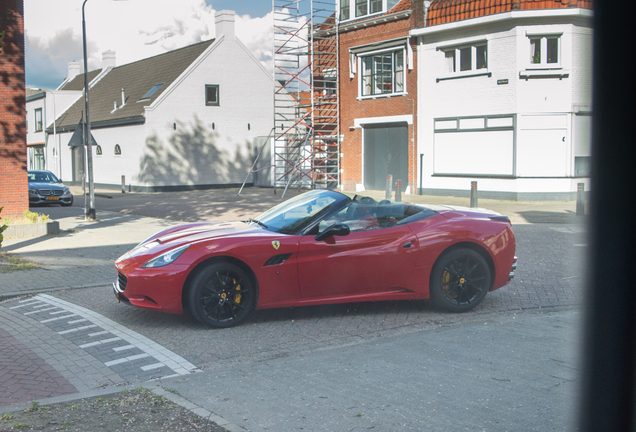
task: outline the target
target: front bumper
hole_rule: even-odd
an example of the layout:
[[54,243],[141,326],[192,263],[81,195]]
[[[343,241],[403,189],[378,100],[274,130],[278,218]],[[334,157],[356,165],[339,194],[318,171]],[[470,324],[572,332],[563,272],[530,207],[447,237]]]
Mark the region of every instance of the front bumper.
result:
[[60,204],[71,205],[73,202],[73,197],[72,193],[69,193],[61,195],[45,195],[29,191],[29,204]]
[[118,300],[142,308],[177,314],[183,314],[182,299],[182,291],[187,273],[187,267],[171,265],[155,269],[144,269],[134,259],[130,258],[116,263],[118,274],[117,278],[113,285],[113,289]]

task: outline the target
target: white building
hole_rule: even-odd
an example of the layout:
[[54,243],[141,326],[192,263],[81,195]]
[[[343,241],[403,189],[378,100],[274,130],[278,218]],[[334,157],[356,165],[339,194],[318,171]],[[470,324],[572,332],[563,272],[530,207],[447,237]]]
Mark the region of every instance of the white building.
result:
[[[421,185],[423,194],[468,196],[472,181],[478,181],[479,197],[520,200],[544,199],[569,200],[576,198],[577,183],[584,183],[589,190],[591,107],[592,10],[574,5],[552,9],[524,10],[520,9],[469,18],[459,16],[441,19],[444,0],[432,2],[428,14],[438,4],[434,19],[427,19],[428,27],[412,30],[410,35],[418,38],[418,151],[421,156]],[[476,0],[461,0],[468,6]]]
[[[51,134],[55,134],[53,126],[56,115],[65,111],[77,100],[82,97],[82,91],[30,89],[26,88],[27,134],[27,166],[29,170],[48,170],[53,172],[57,175],[61,173],[60,164],[61,160],[58,156],[61,148],[52,146],[53,138],[49,139],[47,129],[51,128]],[[50,141],[50,146],[45,145]]]
[[[235,16],[233,11],[221,11],[216,13],[216,38],[122,66],[105,69],[89,86],[91,132],[97,145],[93,147],[93,167],[94,183],[99,186],[120,186],[123,175],[128,188],[141,191],[176,190],[233,185],[242,183],[253,161],[258,137],[267,137],[273,125],[273,81],[271,75],[235,36],[234,27]],[[57,119],[56,136],[62,148],[62,178],[70,183],[81,183],[84,163],[83,147],[69,147],[69,142],[84,113],[84,101],[82,97]],[[50,141],[52,128],[48,128]],[[74,79],[84,79],[82,74]]]

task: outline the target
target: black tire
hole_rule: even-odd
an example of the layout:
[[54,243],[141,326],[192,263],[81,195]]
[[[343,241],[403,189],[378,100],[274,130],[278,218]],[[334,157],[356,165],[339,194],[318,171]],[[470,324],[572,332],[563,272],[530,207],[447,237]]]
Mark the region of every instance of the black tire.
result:
[[435,264],[431,273],[430,296],[437,308],[452,312],[465,312],[471,310],[483,301],[491,286],[491,274],[489,266],[483,257],[476,251],[466,248],[460,248],[442,254]]
[[213,263],[202,270],[192,279],[188,293],[188,302],[191,313],[201,323],[214,328],[227,328],[238,324],[247,318],[255,308],[258,300],[258,290],[252,277],[239,267],[230,263]]

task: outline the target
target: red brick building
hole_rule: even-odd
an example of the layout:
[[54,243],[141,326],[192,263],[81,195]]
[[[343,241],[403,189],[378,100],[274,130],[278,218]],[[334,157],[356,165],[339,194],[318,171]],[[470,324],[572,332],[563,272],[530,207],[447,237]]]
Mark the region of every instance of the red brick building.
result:
[[0,216],[6,216],[11,217],[22,216],[24,210],[28,210],[28,192],[26,150],[25,82],[24,37],[23,0],[0,0],[0,36],[2,33],[0,52],[0,207],[5,207]]
[[387,174],[393,175],[394,181],[401,179],[403,191],[409,186],[412,192],[416,186],[417,160],[416,113],[417,105],[417,91],[416,52],[413,48],[415,43],[409,36],[410,29],[424,26],[424,0],[371,0],[367,2],[359,0],[341,0],[339,29],[341,132],[344,138],[341,144],[341,182],[345,191],[385,189]]

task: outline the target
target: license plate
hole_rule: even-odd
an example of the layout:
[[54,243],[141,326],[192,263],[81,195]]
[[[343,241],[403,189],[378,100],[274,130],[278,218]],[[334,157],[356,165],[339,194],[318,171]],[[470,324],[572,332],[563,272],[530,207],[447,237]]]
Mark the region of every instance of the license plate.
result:
[[59,200],[59,197],[55,196],[50,196],[46,197],[46,200]]
[[115,296],[118,303],[120,302],[120,294],[117,289],[115,285],[115,283],[112,284],[112,285]]

